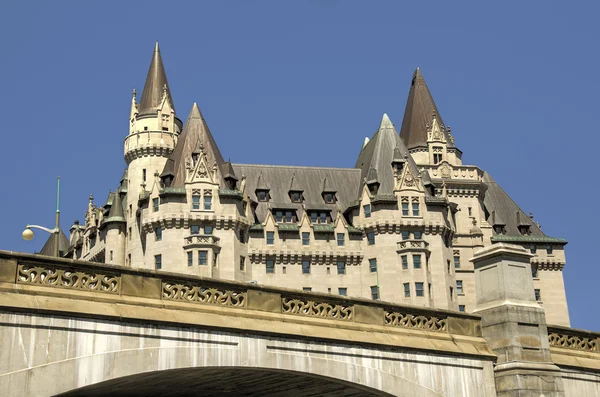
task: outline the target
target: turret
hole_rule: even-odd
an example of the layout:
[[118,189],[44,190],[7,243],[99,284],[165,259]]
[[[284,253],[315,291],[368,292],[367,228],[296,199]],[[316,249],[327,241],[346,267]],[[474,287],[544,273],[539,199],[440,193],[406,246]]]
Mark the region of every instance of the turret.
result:
[[158,43],[156,43],[140,102],[137,103],[136,90],[133,91],[130,115],[129,133],[124,142],[124,156],[128,166],[126,186],[127,192],[123,217],[126,221],[125,233],[128,234],[125,261],[126,265],[143,266],[142,249],[142,239],[140,235],[140,222],[138,208],[139,197],[144,197],[154,174],[162,171],[168,158],[173,151],[182,128],[182,123],[177,117]]

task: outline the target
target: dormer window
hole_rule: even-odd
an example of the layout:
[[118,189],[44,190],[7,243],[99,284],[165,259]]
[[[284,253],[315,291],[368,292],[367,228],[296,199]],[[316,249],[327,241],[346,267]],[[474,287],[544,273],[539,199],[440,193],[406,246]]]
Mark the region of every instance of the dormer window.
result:
[[530,226],[528,225],[519,225],[518,228],[521,235],[529,235],[530,233]]
[[434,151],[433,156],[433,162],[434,164],[438,164],[442,162],[443,159],[442,154],[443,148],[441,147],[434,147],[433,150]]
[[257,190],[256,192],[257,200],[260,202],[265,202],[269,201],[269,192],[266,190]]
[[225,177],[225,182],[227,189],[231,190],[235,190],[237,186],[237,181],[235,178],[227,177],[226,179]]
[[300,191],[290,191],[290,197],[292,202],[295,203],[301,203],[302,201],[302,192]]
[[330,219],[330,217],[328,211],[312,211],[310,212],[311,222],[313,224],[328,224]]
[[170,187],[173,180],[173,176],[171,175],[167,175],[163,177],[162,178],[163,187],[168,188],[166,187]]
[[274,210],[273,212],[277,223],[294,223],[298,220],[297,219],[295,211],[289,210]]
[[330,204],[336,203],[335,202],[335,194],[333,193],[324,193],[323,196],[325,203]]
[[369,183],[368,186],[369,191],[371,194],[372,195],[377,195],[380,184],[377,182],[372,182],[374,183]]
[[494,225],[493,227],[496,234],[500,235],[504,234],[504,226],[502,225]]

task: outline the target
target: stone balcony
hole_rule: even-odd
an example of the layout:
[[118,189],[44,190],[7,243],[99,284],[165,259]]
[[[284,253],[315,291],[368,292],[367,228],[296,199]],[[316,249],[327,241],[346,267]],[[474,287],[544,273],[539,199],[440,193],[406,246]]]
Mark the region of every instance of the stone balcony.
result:
[[422,252],[425,251],[429,252],[429,243],[423,240],[409,239],[411,240],[404,240],[397,242],[397,252],[412,251],[418,251]]
[[211,235],[190,235],[185,237],[184,238],[183,249],[196,248],[208,247],[210,248],[219,247],[219,238],[215,236]]

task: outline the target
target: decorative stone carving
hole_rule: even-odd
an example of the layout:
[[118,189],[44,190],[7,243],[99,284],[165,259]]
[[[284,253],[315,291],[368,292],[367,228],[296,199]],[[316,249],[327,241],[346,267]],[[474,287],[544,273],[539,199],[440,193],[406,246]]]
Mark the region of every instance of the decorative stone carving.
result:
[[385,310],[385,324],[395,326],[407,328],[414,328],[440,332],[447,331],[447,319],[430,316],[416,315],[406,313],[392,312]]
[[598,352],[598,342],[596,338],[592,338],[573,335],[563,334],[555,332],[551,332],[548,337],[550,346],[555,347],[567,348],[571,349],[587,351]]
[[216,288],[209,288],[198,286],[193,286],[167,282],[163,282],[162,287],[163,299],[174,300],[179,300],[200,303],[213,304],[225,306],[245,307],[246,303],[246,293],[229,290],[220,290]]
[[320,303],[308,300],[307,302],[299,299],[287,298],[282,298],[282,309],[283,313],[300,315],[348,320],[352,319],[353,315],[353,306],[345,306],[338,304],[333,304],[322,302]]
[[451,178],[451,173],[452,169],[446,164],[443,164],[440,168],[441,176],[443,178]]
[[120,278],[116,276],[104,274],[78,271],[71,271],[67,269],[61,269],[50,267],[35,266],[19,264],[17,282],[27,284],[36,284],[61,288],[76,289],[110,293],[119,293]]

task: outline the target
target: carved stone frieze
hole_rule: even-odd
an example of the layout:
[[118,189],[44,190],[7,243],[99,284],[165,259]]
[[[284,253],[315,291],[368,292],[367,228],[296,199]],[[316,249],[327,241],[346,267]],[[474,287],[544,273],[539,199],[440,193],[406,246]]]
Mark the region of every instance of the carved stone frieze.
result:
[[346,306],[339,304],[335,304],[324,302],[317,302],[309,300],[303,300],[291,298],[282,298],[282,309],[283,313],[328,318],[347,320],[352,320],[354,308],[351,306]]
[[54,287],[85,290],[109,293],[119,293],[120,281],[120,277],[111,275],[92,272],[74,271],[52,267],[32,266],[19,263],[18,270],[17,282],[27,284],[35,284]]
[[225,290],[209,287],[187,285],[169,282],[163,282],[162,287],[163,299],[184,301],[200,303],[239,307],[245,307],[246,303],[246,292],[241,292],[230,290]]
[[416,315],[408,313],[391,312],[386,310],[385,313],[385,324],[388,325],[409,328],[421,329],[440,332],[447,331],[447,319],[432,316]]
[[548,334],[550,346],[564,348],[594,352],[598,352],[598,339],[591,337],[587,337],[565,334],[554,332]]

